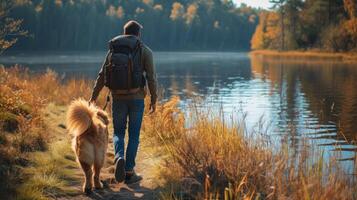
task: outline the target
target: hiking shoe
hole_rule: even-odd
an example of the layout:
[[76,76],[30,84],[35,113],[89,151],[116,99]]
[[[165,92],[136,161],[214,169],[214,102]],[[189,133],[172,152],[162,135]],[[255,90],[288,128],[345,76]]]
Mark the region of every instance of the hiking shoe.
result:
[[125,160],[123,158],[119,158],[119,160],[118,158],[115,164],[115,178],[117,182],[123,182],[126,177],[125,170]]
[[133,184],[138,182],[142,180],[143,179],[142,176],[141,176],[137,174],[133,171],[134,172],[127,172],[126,175],[125,180],[125,184]]

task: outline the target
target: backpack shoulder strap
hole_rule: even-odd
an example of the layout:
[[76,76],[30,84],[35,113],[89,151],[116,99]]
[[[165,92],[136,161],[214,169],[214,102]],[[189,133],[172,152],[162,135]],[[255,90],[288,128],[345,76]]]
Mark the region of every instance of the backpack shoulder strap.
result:
[[[140,52],[142,47],[142,42],[138,39],[135,45],[135,49],[134,47],[132,54],[133,52],[133,57],[136,56],[136,55],[139,50]],[[140,55],[141,57],[141,52]]]

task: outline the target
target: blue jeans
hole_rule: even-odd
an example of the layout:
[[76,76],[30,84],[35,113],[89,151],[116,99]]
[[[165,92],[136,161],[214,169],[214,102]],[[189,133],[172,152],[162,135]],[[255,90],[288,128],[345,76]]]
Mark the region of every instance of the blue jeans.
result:
[[[131,99],[129,100],[113,100],[112,105],[112,111],[114,131],[113,139],[115,154],[115,160],[121,158],[125,158],[126,162],[125,170],[130,171],[134,169],[135,165],[135,160],[137,153],[139,142],[140,131],[143,117],[144,107],[144,99]],[[129,137],[128,144],[126,150],[126,157],[124,149],[125,141],[124,143],[127,124],[127,119],[129,119],[129,130],[128,128]]]

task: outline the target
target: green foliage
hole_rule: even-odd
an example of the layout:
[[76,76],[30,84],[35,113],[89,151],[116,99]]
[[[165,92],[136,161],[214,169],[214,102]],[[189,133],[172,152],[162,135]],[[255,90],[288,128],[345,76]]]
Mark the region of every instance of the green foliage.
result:
[[244,49],[249,49],[249,41],[256,25],[256,18],[258,11],[244,5],[237,7],[231,1],[211,0],[206,1],[198,0],[127,0],[84,0],[80,1],[50,0],[43,1],[37,0],[27,0],[20,3],[11,12],[12,16],[23,19],[24,26],[35,37],[22,40],[14,49],[21,50],[102,50],[106,48],[108,40],[122,32],[122,26],[130,19],[138,20],[144,27],[142,36],[144,41],[154,49],[168,50],[201,49],[221,50]]

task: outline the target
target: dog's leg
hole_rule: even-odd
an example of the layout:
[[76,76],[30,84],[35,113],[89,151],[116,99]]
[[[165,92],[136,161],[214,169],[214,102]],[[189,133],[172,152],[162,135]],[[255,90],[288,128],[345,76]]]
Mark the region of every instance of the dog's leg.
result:
[[95,163],[94,168],[94,175],[93,180],[94,178],[94,183],[95,189],[102,189],[103,187],[103,185],[100,180],[100,171],[102,167],[101,166],[97,166]]
[[92,190],[93,183],[92,182],[92,176],[93,172],[92,171],[91,166],[84,162],[81,162],[80,160],[80,164],[84,173],[85,177],[85,181],[83,187],[83,192],[87,194],[90,194]]
[[94,175],[93,180],[94,178],[94,183],[95,189],[102,189],[103,187],[103,185],[100,180],[100,172],[102,167],[104,163],[104,155],[100,156],[97,156],[95,161],[94,164]]

